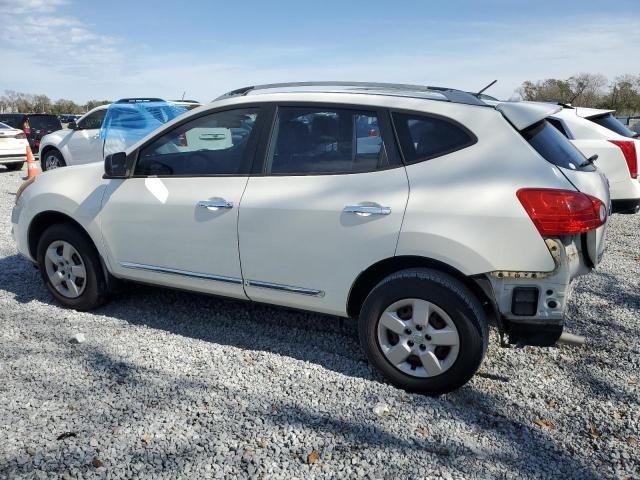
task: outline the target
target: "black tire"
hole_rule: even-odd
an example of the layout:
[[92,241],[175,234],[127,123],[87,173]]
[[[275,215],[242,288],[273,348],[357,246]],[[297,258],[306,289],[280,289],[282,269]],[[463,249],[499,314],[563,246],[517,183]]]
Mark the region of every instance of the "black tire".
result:
[[[66,163],[63,156],[61,152],[55,149],[50,149],[45,152],[45,154],[40,156],[40,162],[41,168],[43,172],[54,168],[58,168],[66,166]],[[47,161],[50,157],[55,157],[55,160]],[[51,165],[47,165],[48,163],[52,163],[55,162],[55,167]]]
[[16,163],[11,163],[5,164],[8,170],[13,171],[17,171],[22,169],[24,165],[25,162],[14,162]]
[[[98,254],[92,242],[85,232],[81,231],[78,227],[68,224],[55,224],[45,230],[39,240],[37,248],[37,259],[42,278],[46,286],[57,301],[66,307],[81,311],[91,310],[105,303],[107,299],[108,288]],[[64,241],[72,245],[79,254],[86,269],[86,283],[80,296],[73,298],[66,297],[59,293],[53,285],[48,277],[45,265],[45,255],[48,247],[55,241]]]
[[[488,327],[485,313],[477,297],[462,283],[450,275],[436,270],[426,269],[410,269],[395,273],[382,280],[369,294],[365,300],[360,314],[358,326],[361,345],[371,363],[392,384],[407,391],[430,395],[438,395],[452,391],[464,385],[475,373],[483,360],[488,344]],[[458,355],[451,367],[439,375],[420,378],[406,374],[389,362],[383,353],[377,335],[378,323],[383,312],[393,303],[408,298],[423,299],[435,304],[447,313],[457,328],[460,342]]]

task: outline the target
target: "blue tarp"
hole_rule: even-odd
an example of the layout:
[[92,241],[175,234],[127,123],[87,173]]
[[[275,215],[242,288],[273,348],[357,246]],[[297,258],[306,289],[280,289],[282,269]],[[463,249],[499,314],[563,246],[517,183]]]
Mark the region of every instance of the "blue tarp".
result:
[[110,154],[124,151],[129,147],[156,129],[180,115],[188,111],[186,108],[164,101],[157,99],[148,100],[144,99],[131,99],[115,102],[109,106],[99,134],[103,142],[103,153],[104,157]]

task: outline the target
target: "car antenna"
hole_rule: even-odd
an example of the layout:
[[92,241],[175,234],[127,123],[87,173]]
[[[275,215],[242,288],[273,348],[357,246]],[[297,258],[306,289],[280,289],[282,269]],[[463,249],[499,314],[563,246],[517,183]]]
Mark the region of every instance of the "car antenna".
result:
[[184,100],[186,93],[186,91],[183,91],[183,94],[181,100]]
[[477,96],[478,96],[491,87],[495,84],[496,84],[498,80],[496,79],[487,85],[475,94]]

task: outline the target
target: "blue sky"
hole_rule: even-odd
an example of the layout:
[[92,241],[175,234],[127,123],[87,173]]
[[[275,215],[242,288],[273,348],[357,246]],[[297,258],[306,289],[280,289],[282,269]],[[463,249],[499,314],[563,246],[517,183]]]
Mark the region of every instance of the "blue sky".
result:
[[618,0],[614,3],[595,1],[524,1],[506,0],[429,2],[425,1],[248,1],[156,1],[0,0],[0,92],[8,89],[84,101],[91,98],[113,99],[128,96],[180,97],[185,90],[187,97],[207,101],[227,90],[254,83],[322,79],[386,81],[443,85],[474,90],[497,78],[500,82],[487,93],[509,98],[524,80],[566,76],[582,72],[601,73],[610,78],[626,73],[640,74],[640,12],[638,0]]

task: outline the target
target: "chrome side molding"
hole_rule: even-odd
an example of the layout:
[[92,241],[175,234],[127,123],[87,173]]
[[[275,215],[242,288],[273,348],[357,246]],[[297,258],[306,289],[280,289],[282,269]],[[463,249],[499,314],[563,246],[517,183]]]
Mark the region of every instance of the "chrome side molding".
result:
[[248,280],[244,281],[240,278],[215,275],[169,268],[130,262],[120,262],[121,266],[128,269],[141,270],[159,273],[170,274],[193,278],[208,280],[239,285],[249,286],[259,288],[269,289],[291,293],[317,297],[321,298],[325,296],[325,292],[320,290],[306,288],[260,281],[252,280]]
[[269,289],[298,294],[323,298],[326,292],[319,290],[293,286],[260,281],[252,280],[245,280],[245,286],[249,286],[259,288]]
[[160,273],[179,275],[192,278],[196,278],[241,285],[244,282],[239,278],[222,276],[182,270],[156,266],[127,262],[120,262],[120,266],[131,269],[143,270]]

